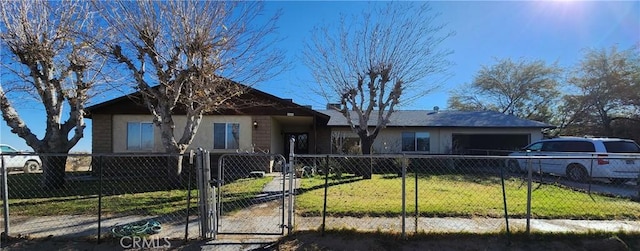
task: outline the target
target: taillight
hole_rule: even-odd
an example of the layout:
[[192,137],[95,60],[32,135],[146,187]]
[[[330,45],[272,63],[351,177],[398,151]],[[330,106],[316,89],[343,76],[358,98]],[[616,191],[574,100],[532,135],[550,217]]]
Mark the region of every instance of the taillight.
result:
[[599,154],[598,156],[597,154],[597,163],[598,165],[602,165],[609,164],[609,160],[604,158],[608,156],[608,155]]

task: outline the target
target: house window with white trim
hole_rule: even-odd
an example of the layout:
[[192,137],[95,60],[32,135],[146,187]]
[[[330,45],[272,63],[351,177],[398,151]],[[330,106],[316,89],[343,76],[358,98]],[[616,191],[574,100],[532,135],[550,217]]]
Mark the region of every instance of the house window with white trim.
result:
[[213,138],[214,144],[214,149],[239,149],[239,139],[240,127],[239,123],[214,123],[214,140]]
[[127,122],[127,150],[139,151],[143,151],[152,150],[154,145],[154,130],[152,122]]
[[427,132],[402,132],[402,151],[413,152],[430,152],[430,134]]

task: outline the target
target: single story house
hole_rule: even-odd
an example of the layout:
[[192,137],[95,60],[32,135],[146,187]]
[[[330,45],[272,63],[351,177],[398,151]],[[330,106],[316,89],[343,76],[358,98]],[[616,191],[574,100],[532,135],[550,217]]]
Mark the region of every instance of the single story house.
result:
[[[250,89],[247,93],[236,98],[234,102],[245,104],[250,103],[255,105],[241,106],[234,109],[222,109],[205,114],[190,149],[202,148],[217,153],[260,151],[286,155],[289,151],[288,138],[296,137],[295,152],[300,154],[329,153],[347,153],[349,145],[357,147],[359,143],[356,135],[350,129],[344,116],[334,109],[314,110],[310,107],[296,104],[289,99],[283,99],[255,89]],[[540,129],[553,127],[547,124],[489,111],[454,111],[400,110],[393,114],[387,127],[381,131],[373,147],[373,153],[467,154],[475,150],[513,150],[544,137]],[[141,101],[140,95],[135,93],[91,106],[86,109],[88,118],[92,119],[92,153],[158,153],[164,151],[160,138],[160,132],[152,123],[153,118]],[[176,137],[180,137],[185,121],[178,111],[174,117]],[[370,121],[370,125],[375,125],[377,121]],[[336,107],[329,104],[327,108]]]
[[[516,150],[532,142],[543,138],[542,129],[553,127],[541,122],[523,119],[514,116],[492,111],[440,111],[436,110],[398,110],[391,115],[389,123],[379,134],[372,148],[373,153],[406,153],[429,154],[494,154],[503,155],[511,151]],[[345,117],[338,111],[334,109],[320,110],[320,112],[329,116],[331,120],[326,124],[331,130],[334,142],[341,142],[345,144],[357,144],[357,135],[351,131]],[[374,127],[377,123],[377,118],[373,117],[368,124]],[[343,146],[342,152],[349,151],[350,145]],[[333,151],[341,151],[336,148],[334,143]],[[358,118],[354,113],[351,118]],[[329,105],[328,108],[336,105]]]
[[[297,140],[295,151],[299,153],[311,153],[324,152],[316,148],[318,139],[328,137],[320,134],[326,126],[330,116],[313,110],[308,106],[302,106],[294,103],[289,99],[282,99],[255,89],[250,89],[247,93],[229,101],[233,104],[238,104],[235,108],[221,109],[206,113],[203,117],[190,149],[204,148],[214,153],[257,152],[266,152],[280,154],[289,153],[288,139],[294,136]],[[86,108],[86,117],[92,119],[92,153],[160,153],[164,151],[161,141],[160,130],[153,125],[153,117],[143,103],[139,93],[134,93],[91,106]],[[181,137],[185,123],[185,117],[180,115],[181,111],[176,108],[174,117],[176,138]]]

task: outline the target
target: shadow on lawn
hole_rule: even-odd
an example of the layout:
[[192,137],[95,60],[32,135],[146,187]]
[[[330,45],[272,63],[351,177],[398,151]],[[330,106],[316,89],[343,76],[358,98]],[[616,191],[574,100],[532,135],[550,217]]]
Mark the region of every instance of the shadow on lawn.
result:
[[[17,210],[26,212],[45,203],[48,204],[53,203],[57,205],[63,210],[68,206],[75,208],[72,204],[95,204],[97,215],[97,206],[99,195],[102,194],[102,212],[107,215],[151,215],[166,214],[171,215],[186,209],[187,199],[187,188],[181,189],[176,189],[170,186],[168,182],[164,183],[154,179],[125,178],[102,180],[102,192],[100,192],[100,181],[94,178],[84,179],[70,179],[63,188],[55,190],[45,190],[38,187],[40,180],[38,174],[18,174],[9,176],[9,198],[13,200],[10,205]],[[225,208],[235,211],[282,197],[282,192],[278,195],[274,193],[265,195],[262,191],[235,192],[224,196]],[[197,213],[198,196],[196,184],[191,184],[191,214]],[[80,174],[73,174],[70,178],[83,176]]]
[[[87,172],[73,172],[67,173],[65,184],[61,189],[46,189],[41,187],[41,183],[42,173],[24,174],[13,174],[8,176],[8,193],[10,199],[32,199],[45,198],[57,200],[62,199],[60,197],[72,197],[87,198],[96,197],[100,194],[105,196],[163,191],[169,191],[179,189],[186,189],[188,185],[186,181],[181,187],[174,187],[168,179],[156,178],[134,177],[106,178],[101,182],[99,178],[92,176]],[[191,187],[195,188],[196,184],[192,181]]]
[[[330,187],[349,183],[352,183],[364,180],[362,176],[348,175],[344,175],[340,177],[334,176],[330,176],[328,181],[326,185]],[[320,189],[324,189],[325,185],[324,181],[325,179],[326,178],[322,178],[322,183],[320,184],[309,187],[303,188],[298,188],[297,191],[297,195],[302,194],[313,190]]]
[[[434,178],[439,179],[445,181],[460,182],[469,183],[473,183],[485,185],[501,185],[501,177],[492,175],[480,174],[445,174],[413,173],[407,173],[406,178],[407,182],[411,182],[415,180],[417,175],[417,179],[422,180],[426,180]],[[381,179],[397,179],[401,181],[402,177],[395,174],[383,174]]]
[[[245,209],[257,205],[274,201],[281,200],[287,195],[287,192],[279,191],[274,191],[270,192],[246,193],[223,193],[222,198],[222,205],[221,214],[226,215],[231,214],[239,210]],[[340,178],[335,176],[331,177],[327,185],[330,186],[334,186],[356,182],[363,180],[361,176],[344,175]],[[313,190],[322,189],[325,187],[324,178],[322,178],[323,183],[309,187],[296,189],[296,196]]]

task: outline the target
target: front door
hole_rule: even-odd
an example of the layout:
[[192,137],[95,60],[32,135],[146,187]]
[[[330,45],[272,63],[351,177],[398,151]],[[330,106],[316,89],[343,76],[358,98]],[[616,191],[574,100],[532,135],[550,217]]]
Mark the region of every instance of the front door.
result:
[[293,137],[295,140],[294,149],[294,153],[297,154],[308,154],[309,152],[309,140],[308,133],[286,133],[284,134],[285,138],[285,145],[284,143],[285,150],[284,154],[287,159],[290,154],[290,139]]

